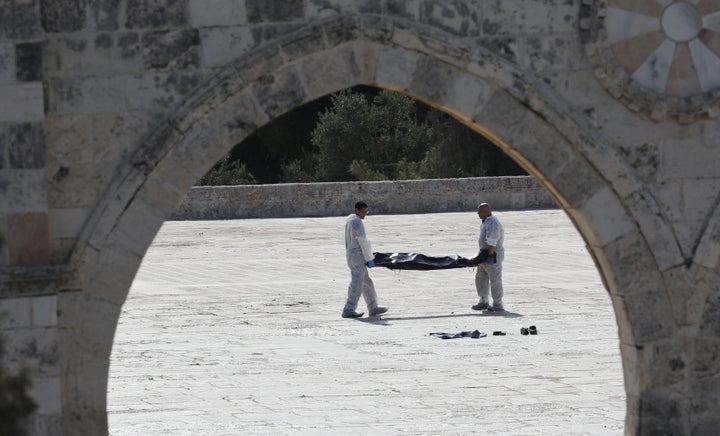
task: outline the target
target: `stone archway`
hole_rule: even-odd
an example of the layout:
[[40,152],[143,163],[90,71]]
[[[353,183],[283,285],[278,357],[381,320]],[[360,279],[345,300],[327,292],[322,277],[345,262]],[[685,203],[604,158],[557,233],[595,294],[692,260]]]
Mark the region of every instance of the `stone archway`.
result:
[[[309,25],[236,61],[206,83],[148,138],[116,177],[86,225],[67,268],[65,284],[59,305],[64,314],[60,321],[62,352],[64,427],[69,434],[107,432],[105,402],[110,351],[120,310],[141,260],[157,230],[194,181],[235,144],[274,117],[315,98],[359,84],[399,90],[449,112],[470,127],[490,137],[538,179],[567,212],[586,241],[612,298],[619,327],[628,398],[627,426],[630,432],[641,427],[648,431],[668,420],[664,411],[675,406],[662,391],[683,378],[674,368],[650,377],[652,367],[667,365],[653,358],[681,348],[675,335],[674,313],[660,270],[684,263],[673,233],[655,213],[657,206],[612,146],[543,82],[484,48],[442,43],[443,36],[428,40],[413,36],[432,33],[408,30],[409,24],[361,16],[354,19],[337,19]],[[662,397],[669,401],[656,408],[645,400]]]

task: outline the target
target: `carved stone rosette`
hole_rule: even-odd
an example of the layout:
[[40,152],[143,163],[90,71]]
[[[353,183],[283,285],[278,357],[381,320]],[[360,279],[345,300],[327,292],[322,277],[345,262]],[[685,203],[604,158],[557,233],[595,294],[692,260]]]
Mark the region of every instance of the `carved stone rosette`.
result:
[[656,120],[676,120],[683,123],[717,117],[720,113],[720,0],[583,0],[580,13],[580,30],[582,43],[596,75],[609,92],[632,110],[646,114]]

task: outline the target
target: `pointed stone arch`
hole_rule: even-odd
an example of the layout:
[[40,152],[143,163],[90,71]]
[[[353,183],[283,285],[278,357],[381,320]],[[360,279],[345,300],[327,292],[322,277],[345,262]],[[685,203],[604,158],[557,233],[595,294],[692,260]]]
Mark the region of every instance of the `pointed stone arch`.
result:
[[641,375],[654,364],[642,350],[645,344],[667,341],[676,333],[672,306],[660,271],[684,263],[673,232],[658,215],[658,206],[626,163],[588,121],[543,82],[494,53],[417,24],[368,16],[352,17],[314,23],[242,57],[207,81],[144,141],[133,158],[121,169],[88,221],[67,268],[60,310],[67,309],[60,331],[71,353],[62,357],[65,428],[101,433],[108,431],[105,411],[109,357],[120,309],[145,252],[159,228],[193,183],[230,149],[269,120],[318,97],[360,84],[398,90],[448,112],[471,128],[487,136],[534,175],[572,219],[589,248],[612,299],[619,327],[628,396],[628,426],[635,426],[643,405],[641,398],[663,381],[648,380]]

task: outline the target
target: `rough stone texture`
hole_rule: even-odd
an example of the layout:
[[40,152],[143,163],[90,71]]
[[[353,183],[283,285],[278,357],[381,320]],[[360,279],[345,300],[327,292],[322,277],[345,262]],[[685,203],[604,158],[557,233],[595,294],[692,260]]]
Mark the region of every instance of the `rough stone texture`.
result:
[[247,24],[247,19],[245,7],[245,3],[232,0],[189,0],[188,8],[190,16],[190,21],[193,26],[200,27],[209,26],[207,27],[231,26]]
[[4,143],[8,154],[8,167],[16,169],[41,169],[45,167],[45,147],[43,126],[39,123],[22,123],[18,124],[11,124],[5,129],[0,130],[0,142]]
[[18,81],[25,81],[29,82],[41,80],[42,64],[42,48],[41,44],[37,42],[32,43],[24,43],[16,45],[15,62],[16,60],[16,77]]
[[0,101],[7,102],[12,102],[14,104],[0,105],[0,122],[15,122],[38,121],[42,120],[43,116],[43,91],[42,86],[38,83],[33,83],[29,84],[0,86]]
[[31,39],[39,36],[41,32],[40,13],[39,1],[35,0],[1,0],[0,5],[0,35],[0,40],[20,40]]
[[304,12],[304,0],[246,0],[247,19],[251,23],[278,22],[297,20],[303,18]]
[[145,34],[142,41],[144,56],[144,67],[149,70],[177,69],[197,67],[199,63],[199,58],[198,49],[200,42],[198,31],[195,29],[165,32],[153,32]]
[[120,12],[121,0],[91,0],[90,5],[93,19],[97,30],[108,31],[117,30],[119,27],[120,19]]
[[386,214],[431,213],[473,210],[481,201],[489,202],[496,210],[555,208],[554,204],[543,189],[530,177],[502,177],[493,178],[423,180],[396,182],[298,184],[225,187],[194,187],[171,215],[171,219],[192,219],[196,220],[316,216],[332,216],[345,214],[347,206],[358,198],[372,199],[373,213]]
[[[711,430],[719,399],[705,387],[717,387],[716,348],[694,346],[696,338],[711,341],[720,336],[720,291],[716,284],[720,269],[720,187],[717,94],[684,101],[644,91],[611,68],[614,54],[595,40],[603,38],[601,0],[430,1],[364,0],[181,0],[0,0],[0,106],[0,298],[47,298],[62,289],[58,352],[60,395],[34,423],[36,434],[51,434],[60,421],[67,434],[106,432],[104,389],[115,318],[137,266],[159,223],[168,216],[195,180],[235,144],[273,118],[322,95],[362,83],[398,90],[441,108],[488,137],[526,168],[567,212],[583,236],[609,290],[620,329],[628,395],[627,434],[654,432],[673,416],[682,422],[668,429],[687,434]],[[702,375],[679,378],[667,366],[702,365]],[[533,200],[506,186],[511,191],[514,205]],[[42,392],[54,393],[52,375]],[[258,205],[269,200],[253,193]]]
[[187,8],[188,0],[127,0],[126,9],[126,20],[125,27],[129,29],[140,28],[165,28],[177,26],[184,26],[187,22]]
[[10,264],[19,266],[24,265],[44,265],[48,263],[49,259],[49,239],[47,215],[45,213],[33,212],[10,215],[8,218],[8,243],[10,260]]
[[84,26],[86,17],[86,0],[40,0],[40,6],[43,30],[48,33],[58,33],[73,32],[81,30]]

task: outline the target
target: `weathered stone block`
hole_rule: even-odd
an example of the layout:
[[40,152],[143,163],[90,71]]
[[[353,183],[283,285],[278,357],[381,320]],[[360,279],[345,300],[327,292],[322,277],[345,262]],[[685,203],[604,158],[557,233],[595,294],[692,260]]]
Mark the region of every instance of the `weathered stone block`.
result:
[[202,71],[194,70],[179,72],[160,72],[135,75],[127,80],[125,98],[127,99],[128,109],[141,111],[146,118],[156,117],[151,124],[156,123],[168,113],[176,109],[178,105],[202,83],[204,79]]
[[42,85],[38,82],[15,85],[0,86],[0,101],[5,102],[13,102],[13,104],[4,104],[0,105],[0,122],[15,122],[38,121],[42,120],[44,115],[43,100],[43,90]]
[[0,143],[4,143],[6,149],[8,154],[8,163],[10,168],[19,169],[41,169],[45,167],[45,147],[43,126],[42,123],[15,123],[4,126],[0,124]]
[[290,66],[281,70],[274,74],[262,77],[254,87],[253,92],[257,100],[270,118],[274,118],[306,102],[307,98],[301,81],[298,72],[294,66]]
[[251,33],[257,47],[271,45],[278,43],[282,44],[283,41],[287,42],[287,35],[298,31],[304,27],[299,23],[280,23],[278,24],[268,24],[250,27]]
[[32,298],[6,298],[4,299],[0,299],[0,329],[4,330],[28,327],[32,326],[32,312],[31,308],[32,302]]
[[[578,210],[587,220],[592,225],[593,229],[591,233],[585,233],[584,236],[588,238],[588,242],[594,245],[603,246],[630,232],[636,231],[635,223],[630,218],[627,214],[622,204],[612,191],[608,188],[604,187],[581,205]],[[651,271],[656,270],[653,267]]]
[[[54,172],[49,172],[50,176],[54,176],[60,166],[69,167],[79,163],[95,164],[104,167],[108,171],[116,165],[116,161],[128,155],[136,145],[139,138],[147,132],[149,121],[141,114],[126,112],[124,113],[102,113],[82,115],[48,116],[45,122],[45,129],[47,141],[53,146],[47,149],[47,166],[54,168]],[[112,144],[107,147],[93,147],[99,143]]]
[[638,351],[638,363],[644,371],[638,374],[640,389],[645,390],[660,386],[668,387],[682,383],[686,376],[691,363],[692,358],[687,346],[688,337],[676,336],[671,338],[660,340],[645,344]]
[[[687,179],[710,178],[716,177],[718,167],[720,167],[720,153],[716,153],[716,146],[700,141],[689,141],[685,138],[676,138],[666,137],[664,141],[658,141],[658,147],[660,151],[662,164],[661,169],[662,174],[665,179],[670,179],[683,178]],[[678,135],[688,135],[690,132],[679,130],[667,134]]]
[[36,265],[46,265],[49,261],[49,238],[47,214],[40,212],[31,212],[27,213],[16,214],[8,216],[9,235],[8,242],[10,261],[11,265],[25,266]]
[[430,101],[441,103],[445,103],[448,84],[452,83],[454,77],[458,74],[457,70],[449,65],[430,58],[424,57],[419,60],[415,69],[410,87],[417,93],[418,97]]
[[42,25],[45,32],[50,33],[61,33],[78,31],[83,29],[86,17],[86,0],[40,0],[40,7],[42,19]]
[[15,82],[15,46],[11,44],[0,43],[0,85]]
[[188,0],[127,0],[126,11],[126,28],[132,29],[137,28],[162,28],[182,26],[188,23],[187,14],[187,10]]
[[715,288],[707,297],[705,304],[704,310],[699,328],[699,331],[702,335],[714,337],[720,337],[720,292]]
[[[100,254],[98,258],[97,270],[92,280],[92,294],[94,298],[116,305],[122,305],[127,297],[129,288],[142,260],[142,256],[132,253],[126,248],[117,246],[117,240],[113,240]],[[138,239],[123,241],[123,245],[133,245]],[[104,346],[102,337],[98,337],[95,341],[98,346]],[[123,233],[122,237],[126,238],[127,234]],[[110,329],[111,325],[106,327]],[[112,335],[109,340],[112,341]]]
[[358,42],[362,33],[361,24],[361,20],[359,17],[350,15],[351,16],[344,16],[332,21],[320,23],[323,28],[328,47],[333,47],[348,42]]
[[690,369],[694,378],[698,380],[702,380],[711,377],[717,377],[720,372],[720,338],[716,337],[700,337],[692,339],[694,350],[693,358]]
[[363,1],[349,0],[309,0],[307,8],[307,15],[322,19],[329,17],[360,12],[360,13],[377,14],[382,13],[382,4],[380,0],[367,0]]
[[307,92],[307,99],[312,100],[353,86],[358,83],[360,72],[356,63],[352,47],[346,45],[338,49],[307,57],[301,62],[298,68]]
[[298,58],[314,54],[325,49],[326,44],[322,27],[318,26],[311,26],[299,31],[295,32],[291,41],[284,42],[282,45],[282,51],[286,56],[288,62],[293,61]]
[[32,373],[47,376],[56,377],[59,373],[59,362],[57,332],[57,328],[39,328],[23,328],[12,330],[12,334],[6,336],[6,353],[5,361],[9,369],[14,370],[18,370],[26,366]]
[[684,424],[687,420],[686,408],[683,403],[683,399],[678,394],[673,394],[667,390],[658,389],[648,392],[644,392],[640,395],[639,428],[635,429],[629,429],[631,434],[648,435],[676,435],[687,434]]
[[545,34],[541,36],[529,36],[525,37],[523,46],[524,52],[519,62],[522,66],[539,74],[551,73],[561,71],[568,71],[589,70],[591,67],[583,53],[581,44],[576,35],[559,35]]
[[387,13],[393,16],[396,16],[417,21],[420,15],[420,8],[424,0],[386,0],[386,9]]
[[120,0],[90,0],[92,16],[97,30],[108,31],[113,31],[119,29],[120,16]]
[[123,75],[118,75],[111,77],[91,77],[80,79],[76,78],[68,79],[52,79],[46,82],[47,102],[48,111],[57,115],[74,114],[113,113],[122,113],[127,111],[126,95],[129,90],[128,86],[129,76]]
[[57,311],[56,296],[45,296],[43,297],[36,297],[32,298],[32,324],[36,327],[53,327],[57,325]]
[[8,214],[14,214],[28,212],[46,211],[45,174],[45,169],[38,169],[36,170],[5,170],[0,172],[0,197],[5,196],[5,208],[2,212]]
[[76,238],[80,233],[85,223],[89,216],[90,212],[88,208],[69,208],[65,209],[50,209],[48,213],[49,219],[49,229],[51,238]]
[[639,226],[644,237],[648,244],[650,249],[654,256],[657,266],[661,271],[684,263],[682,252],[672,228],[670,224],[664,219],[659,207],[654,198],[647,191],[640,191],[635,193],[624,201],[628,205],[634,219]]
[[247,19],[249,23],[256,23],[279,22],[297,20],[304,18],[304,0],[246,0]]
[[190,23],[196,27],[214,27],[241,25],[247,23],[247,16],[245,6],[245,2],[233,0],[189,0],[188,8],[190,17]]
[[205,28],[200,30],[200,41],[202,53],[202,64],[206,67],[215,67],[225,65],[238,58],[257,46],[250,28],[244,26],[242,27],[219,27]]
[[416,70],[420,58],[417,53],[393,48],[382,48],[380,52],[375,75],[378,85],[389,89],[402,90],[407,89],[410,85],[413,75],[412,73]]
[[664,279],[677,325],[698,325],[705,307],[705,302],[710,293],[716,291],[719,278],[716,273],[701,266],[693,265],[690,269],[683,264],[663,272]]
[[481,8],[482,2],[479,0],[464,1],[460,0],[454,0],[445,2],[433,1],[427,1],[420,4],[420,22],[427,24],[433,27],[438,28],[455,35],[464,36],[479,36],[481,27],[480,23],[483,18],[481,15]]
[[27,82],[38,81],[42,79],[42,46],[40,42],[34,42],[30,43],[25,43],[17,44],[15,56],[16,64],[16,79],[21,82]]
[[55,415],[61,413],[61,389],[60,376],[54,377],[33,377],[31,386],[29,390],[29,394],[36,402],[38,406],[36,413],[42,415]]
[[543,2],[538,2],[531,0],[504,0],[493,2],[479,2],[482,6],[482,20],[483,33],[487,35],[506,34],[525,34],[548,33],[573,33],[577,31],[577,19],[578,15],[576,3],[562,0],[550,0]]
[[[47,188],[47,201],[48,207],[57,209],[72,208],[80,208],[95,204],[100,198],[105,189],[105,185],[112,175],[105,167],[91,163],[79,163],[58,166],[49,165],[47,169],[49,177],[54,181]],[[108,168],[112,164],[108,162]]]
[[41,33],[40,18],[40,9],[36,0],[0,0],[0,40],[11,39],[23,40],[32,39],[39,37]]
[[371,84],[376,82],[375,74],[377,70],[377,65],[380,47],[376,45],[357,42],[359,43],[352,44],[354,55],[354,63],[358,69],[358,79],[361,84]]
[[703,178],[695,179],[668,180],[654,188],[653,192],[661,209],[663,218],[667,220],[674,230],[675,237],[685,259],[691,259],[696,255],[698,242],[706,231],[713,226],[712,214],[717,212],[707,205],[713,204],[720,192],[720,178]]
[[184,29],[175,31],[152,32],[144,35],[142,40],[143,50],[144,65],[146,69],[179,69],[190,68],[199,66],[199,57],[200,37],[197,29]]
[[509,36],[485,38],[479,40],[479,45],[483,48],[511,62],[516,63],[522,54],[521,49],[521,44],[516,37]]
[[255,81],[267,74],[280,68],[285,62],[284,57],[278,45],[266,45],[252,51],[238,60],[234,66],[242,80],[247,83]]
[[50,247],[50,263],[53,265],[62,265],[67,264],[69,258],[77,242],[77,239],[71,238],[53,238],[51,234]]

